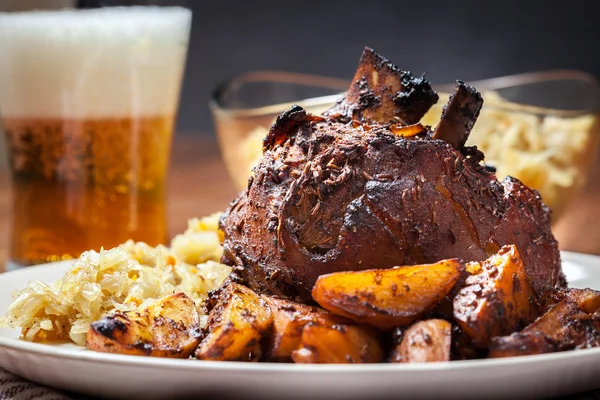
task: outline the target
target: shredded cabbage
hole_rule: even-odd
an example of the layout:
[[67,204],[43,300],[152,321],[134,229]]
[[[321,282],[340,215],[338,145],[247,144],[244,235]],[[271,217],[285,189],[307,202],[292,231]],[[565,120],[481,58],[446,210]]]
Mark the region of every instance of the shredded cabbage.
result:
[[141,242],[129,241],[113,249],[84,252],[66,272],[61,280],[52,284],[35,281],[13,295],[14,299],[4,318],[0,319],[0,325],[21,329],[23,339],[30,341],[70,340],[79,345],[84,345],[90,324],[115,310],[128,311],[140,309],[161,298],[182,291],[195,301],[201,313],[200,305],[209,291],[218,288],[232,269],[219,263],[222,252],[218,230],[219,213],[204,218],[190,220],[186,231],[173,239],[171,249],[161,245],[153,247]]

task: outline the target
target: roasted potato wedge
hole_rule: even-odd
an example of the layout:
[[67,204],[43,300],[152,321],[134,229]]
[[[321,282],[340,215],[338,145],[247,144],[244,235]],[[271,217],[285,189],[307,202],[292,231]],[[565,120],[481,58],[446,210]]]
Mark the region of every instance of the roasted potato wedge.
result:
[[463,264],[455,259],[439,261],[434,264],[400,267],[382,270],[368,270],[352,272],[340,272],[320,276],[312,291],[312,298],[323,307],[332,312],[352,319],[361,323],[367,323],[384,330],[395,327],[409,325],[430,310],[449,294],[463,272]]
[[380,334],[375,328],[365,325],[332,324],[321,321],[308,324],[303,328],[300,347],[292,353],[292,358],[295,363],[375,363],[382,362],[384,358],[384,352],[380,338]]
[[539,333],[558,342],[569,342],[572,340],[571,336],[572,323],[577,317],[583,313],[576,302],[567,297],[560,302],[539,318],[523,330],[522,333]]
[[452,326],[450,322],[439,319],[431,319],[433,320],[420,321],[413,324],[404,331],[401,342],[393,349],[388,360],[394,363],[414,363],[444,361],[449,361],[451,353],[451,346]]
[[210,312],[208,320],[208,334],[202,341],[195,352],[195,357],[202,360],[235,361],[256,361],[261,357],[262,351],[260,342],[262,338],[266,336],[271,328],[273,320],[271,310],[267,303],[262,298],[249,288],[235,283],[231,283],[221,290],[219,300],[215,306]]
[[487,349],[481,349],[475,346],[472,341],[460,328],[456,323],[453,323],[452,327],[451,360],[468,360],[485,358],[487,355]]
[[489,348],[488,358],[499,358],[539,354],[550,353],[559,351],[559,346],[543,334],[539,332],[528,332],[526,333],[521,332],[510,335],[511,336],[497,337],[493,338]]
[[521,329],[536,318],[538,311],[535,294],[516,246],[505,246],[496,254],[481,263],[470,263],[465,267],[471,275],[465,280],[465,285],[457,294],[454,299],[454,317],[463,332],[472,339],[475,345],[481,348],[486,348],[494,336],[506,335]]
[[600,346],[600,323],[597,316],[600,308],[600,292],[589,289],[571,289],[564,294],[564,298],[543,315],[519,333],[508,336],[494,338],[491,343],[489,357],[503,357],[544,353],[579,348],[595,347]]
[[565,298],[570,301],[575,302],[582,311],[589,314],[593,314],[597,312],[600,308],[600,292],[592,289],[569,289],[565,295]]
[[113,315],[107,316],[91,324],[87,337],[87,347],[95,351],[123,354],[159,357],[186,358],[190,356],[200,341],[201,332],[199,317],[195,304],[185,293],[178,293],[166,297],[140,311],[130,312],[118,312]]
[[305,326],[312,322],[331,323],[329,324],[342,323],[349,323],[350,321],[319,308],[306,305],[283,299],[266,296],[262,296],[270,307],[273,317],[273,325],[270,337],[265,346],[263,359],[270,361],[287,362],[292,362],[292,353],[300,347],[302,340],[302,332]]

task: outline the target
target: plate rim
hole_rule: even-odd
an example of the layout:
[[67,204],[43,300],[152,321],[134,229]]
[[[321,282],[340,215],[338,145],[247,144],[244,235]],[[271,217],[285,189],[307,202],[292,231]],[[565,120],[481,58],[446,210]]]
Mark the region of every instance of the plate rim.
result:
[[[352,372],[364,372],[373,373],[394,371],[407,373],[412,372],[436,372],[452,370],[456,371],[467,370],[478,367],[495,368],[515,365],[536,364],[543,362],[580,361],[590,358],[600,357],[600,347],[544,354],[491,359],[459,360],[448,362],[410,363],[405,364],[395,363],[349,364],[305,364],[262,362],[256,363],[229,361],[214,361],[183,359],[175,359],[93,352],[84,348],[76,350],[0,336],[0,350],[7,349],[19,352],[56,358],[123,366],[134,366],[138,368],[161,368],[193,370],[220,370],[265,373],[311,373],[318,372],[329,373]],[[74,260],[66,260],[8,272],[0,274],[0,283],[7,276],[27,275],[51,265],[56,268],[74,262]],[[600,255],[561,251],[561,258],[583,259],[600,262]],[[590,268],[588,264],[583,268]]]

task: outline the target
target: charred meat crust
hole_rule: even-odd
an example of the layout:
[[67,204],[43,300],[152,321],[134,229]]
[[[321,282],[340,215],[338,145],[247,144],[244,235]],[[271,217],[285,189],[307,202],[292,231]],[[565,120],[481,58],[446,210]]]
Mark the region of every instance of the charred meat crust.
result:
[[443,109],[440,121],[433,134],[433,139],[440,139],[445,141],[457,148],[463,147],[478,117],[480,111],[483,104],[483,100],[479,92],[474,88],[460,81],[457,81],[455,89],[448,102]]
[[263,150],[268,150],[274,147],[274,146],[283,144],[287,138],[287,134],[294,131],[299,125],[307,121],[324,121],[324,118],[307,113],[304,109],[294,104],[290,109],[278,116],[275,123],[271,127],[267,135],[263,141]]
[[538,195],[513,178],[499,183],[493,175],[478,164],[478,151],[466,156],[445,142],[399,137],[382,127],[363,132],[343,123],[305,121],[292,132],[284,144],[266,152],[256,171],[251,187],[227,214],[222,225],[225,232],[225,263],[237,266],[236,272],[253,288],[259,291],[307,299],[317,277],[322,273],[434,262],[441,259],[460,258],[466,261],[482,260],[506,244],[517,244],[537,290],[553,287],[560,272],[557,244],[551,233],[547,212]]
[[[443,259],[459,258],[465,261],[482,261],[506,244],[515,244],[537,293],[562,285],[558,247],[550,228],[549,213],[538,194],[513,178],[499,183],[494,174],[482,166],[483,154],[474,147],[457,148],[443,140],[432,140],[430,134],[402,137],[393,133],[389,121],[401,115],[403,123],[414,123],[429,108],[411,104],[410,110],[402,110],[393,100],[401,90],[429,92],[430,86],[420,81],[411,86],[388,61],[367,49],[363,55],[355,81],[346,98],[323,117],[313,118],[298,106],[278,118],[265,142],[265,151],[246,192],[241,195],[224,215],[221,226],[225,233],[223,262],[233,266],[241,281],[261,293],[276,294],[309,302],[312,288],[318,276],[329,272],[387,268],[400,265],[430,264]],[[457,106],[451,105],[476,96],[465,84],[461,85],[445,114],[451,116]],[[461,127],[459,145],[468,133],[469,123]],[[471,111],[460,115],[476,118],[476,108],[468,103]],[[430,100],[415,103],[428,105],[438,96],[423,95]],[[372,71],[378,72],[375,86]]]
[[345,123],[349,121],[377,123],[400,123],[407,125],[418,123],[432,105],[436,103],[439,97],[424,77],[413,77],[410,72],[400,70],[388,60],[378,54],[369,48],[365,48],[361,58],[351,86],[345,98],[343,99],[325,114]]

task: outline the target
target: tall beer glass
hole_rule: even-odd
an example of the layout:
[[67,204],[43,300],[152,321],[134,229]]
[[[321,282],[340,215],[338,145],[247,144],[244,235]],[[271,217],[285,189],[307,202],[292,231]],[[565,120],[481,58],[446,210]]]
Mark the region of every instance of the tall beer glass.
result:
[[8,146],[13,185],[12,229],[9,268],[75,257],[87,249],[109,248],[130,239],[155,245],[168,239],[165,215],[165,182],[191,23],[191,11],[177,7],[117,7],[108,8],[10,13],[0,13],[0,114]]

